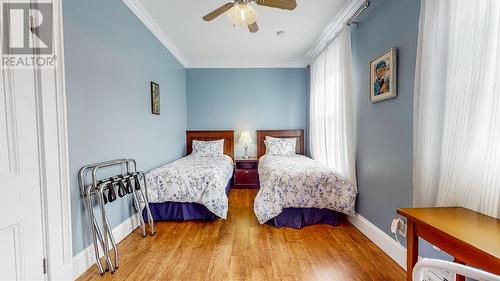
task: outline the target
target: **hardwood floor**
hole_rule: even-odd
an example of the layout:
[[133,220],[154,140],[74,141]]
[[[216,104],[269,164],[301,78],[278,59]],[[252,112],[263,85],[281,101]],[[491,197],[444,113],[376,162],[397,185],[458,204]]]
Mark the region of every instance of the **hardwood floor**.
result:
[[253,200],[257,190],[245,189],[232,189],[230,193],[228,219],[211,222],[157,222],[157,234],[153,237],[142,238],[138,229],[119,244],[120,258],[120,268],[113,274],[99,275],[95,264],[77,280],[188,280],[192,281],[203,280],[325,280],[405,280],[406,276],[403,270],[362,234],[345,220],[337,227],[322,225],[309,226],[299,230],[283,228],[276,228],[258,223],[253,212]]

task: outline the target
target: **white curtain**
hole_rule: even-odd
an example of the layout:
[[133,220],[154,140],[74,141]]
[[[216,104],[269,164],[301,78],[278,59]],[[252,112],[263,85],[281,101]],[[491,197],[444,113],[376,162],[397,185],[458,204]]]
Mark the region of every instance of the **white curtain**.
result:
[[462,206],[498,218],[500,215],[500,0],[422,0],[421,10],[415,86],[414,109],[414,203],[417,206]]
[[330,45],[319,55],[311,65],[310,72],[311,81],[310,94],[310,149],[312,158],[326,164],[334,169],[341,175],[347,179],[356,187],[356,182],[353,127],[353,111],[352,70],[351,40],[349,30],[345,27],[334,39]]

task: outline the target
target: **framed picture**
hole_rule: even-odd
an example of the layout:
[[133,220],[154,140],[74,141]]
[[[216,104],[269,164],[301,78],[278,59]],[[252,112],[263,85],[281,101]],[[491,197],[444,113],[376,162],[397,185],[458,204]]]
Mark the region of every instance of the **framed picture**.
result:
[[152,114],[160,115],[160,91],[159,84],[155,83],[156,82],[151,82],[151,104]]
[[397,48],[391,48],[391,49],[382,54],[370,62],[370,102],[376,102],[396,97],[397,95]]

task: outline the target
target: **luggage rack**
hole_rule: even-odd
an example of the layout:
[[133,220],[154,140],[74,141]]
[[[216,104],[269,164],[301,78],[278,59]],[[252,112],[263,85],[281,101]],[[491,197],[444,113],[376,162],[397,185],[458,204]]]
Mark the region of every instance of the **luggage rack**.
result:
[[[106,213],[105,205],[125,196],[132,193],[134,206],[137,211],[141,212],[138,194],[140,195],[144,202],[151,233],[151,237],[156,233],[151,212],[149,208],[146,183],[144,173],[137,170],[136,160],[132,159],[117,159],[84,166],[79,171],[78,177],[80,189],[85,208],[89,219],[96,261],[101,276],[107,271],[114,272],[119,266],[119,254],[116,245]],[[118,175],[97,180],[97,172],[103,169],[113,167],[121,167],[124,173]],[[143,237],[147,237],[146,226],[143,216],[139,213],[139,220]],[[101,217],[101,227],[94,213],[94,202],[93,198],[95,198]],[[106,263],[104,268],[100,258],[100,249],[102,249]],[[111,259],[110,250],[114,253],[114,264]],[[85,181],[90,177],[90,180]]]

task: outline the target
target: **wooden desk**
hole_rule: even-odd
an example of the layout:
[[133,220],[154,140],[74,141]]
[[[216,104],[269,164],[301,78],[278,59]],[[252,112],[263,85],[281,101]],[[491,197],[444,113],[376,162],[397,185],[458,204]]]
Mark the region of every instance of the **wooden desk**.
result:
[[420,237],[444,251],[453,256],[457,262],[479,268],[495,274],[500,275],[500,220],[464,208],[456,207],[444,207],[440,208],[406,208],[398,209],[397,213],[407,218],[407,280],[411,281],[413,268],[418,259],[418,237]]

